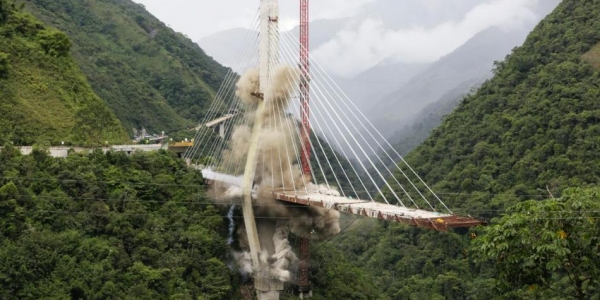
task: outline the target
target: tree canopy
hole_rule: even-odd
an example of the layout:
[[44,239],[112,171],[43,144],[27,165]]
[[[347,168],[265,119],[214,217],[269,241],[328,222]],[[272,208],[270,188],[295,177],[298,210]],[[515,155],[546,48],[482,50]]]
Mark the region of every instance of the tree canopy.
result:
[[221,212],[205,197],[200,172],[187,168],[183,161],[166,152],[137,153],[130,157],[123,153],[110,153],[94,152],[88,155],[72,154],[66,159],[52,158],[42,149],[36,149],[31,155],[23,156],[8,144],[0,152],[0,262],[0,299],[38,299],[42,298],[101,299],[234,299],[236,295],[234,276],[227,267],[228,252],[224,237],[226,228]]
[[[592,0],[563,0],[559,6],[531,32],[523,45],[515,49],[504,61],[495,63],[495,77],[485,82],[478,91],[466,97],[442,122],[431,134],[429,138],[405,157],[409,163],[456,214],[470,215],[490,220],[503,214],[507,208],[526,200],[542,200],[548,197],[547,189],[558,199],[567,195],[562,192],[570,188],[587,188],[597,186],[600,182],[600,96],[600,73],[590,59],[600,41],[600,2]],[[348,232],[336,242],[336,246],[374,276],[379,286],[390,299],[481,299],[492,298],[499,293],[495,286],[496,273],[486,265],[473,262],[469,249],[471,237],[466,229],[447,233],[432,232],[390,224],[374,222],[368,231],[363,227]],[[553,297],[561,299],[561,293],[548,294]],[[396,176],[403,183],[402,176]]]
[[481,229],[480,234],[473,242],[472,251],[478,262],[489,263],[494,270],[498,289],[504,293],[504,297],[524,299],[557,298],[591,299],[600,295],[600,224],[598,212],[600,212],[600,188],[586,190],[570,189],[565,191],[560,199],[551,199],[540,201],[533,200],[522,202],[507,210],[507,214],[495,220],[492,225]]

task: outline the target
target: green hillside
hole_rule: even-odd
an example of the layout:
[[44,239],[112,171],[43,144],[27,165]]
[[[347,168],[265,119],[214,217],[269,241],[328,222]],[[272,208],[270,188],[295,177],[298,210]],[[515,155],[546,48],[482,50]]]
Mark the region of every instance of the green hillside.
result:
[[204,194],[201,175],[167,152],[141,153],[128,156],[124,153],[103,153],[98,151],[88,155],[75,154],[65,158],[52,158],[42,150],[36,150],[31,155],[23,156],[11,146],[0,149],[0,272],[0,299],[235,299],[231,273],[227,267],[226,225],[219,212]]
[[[408,155],[408,161],[456,213],[483,217],[487,219],[501,215],[507,207],[529,199],[540,200],[552,197],[561,197],[564,190],[573,187],[592,187],[600,184],[600,72],[597,66],[597,53],[600,41],[600,0],[564,0],[553,13],[540,23],[528,37],[523,46],[516,49],[505,61],[496,64],[495,77],[483,84],[479,91],[463,100],[455,111],[447,116],[427,140]],[[379,286],[390,299],[493,299],[502,293],[495,284],[501,270],[485,264],[474,264],[469,253],[469,236],[462,230],[451,233],[440,233],[388,224],[365,222],[370,227],[352,230],[338,240],[337,247],[377,278]],[[568,282],[566,274],[555,268],[547,274],[558,283],[550,288],[562,290]],[[530,299],[564,299],[561,294],[550,290],[549,294],[538,294]],[[515,281],[513,285],[507,284],[504,288],[520,288]],[[511,238],[519,239],[518,233]],[[532,291],[537,288],[531,283]]]
[[462,193],[461,197],[446,197],[453,207],[460,207],[475,214],[474,209],[483,204],[489,209],[500,209],[507,205],[540,194],[539,188],[545,191],[547,185],[556,196],[565,188],[600,183],[600,115],[600,73],[585,59],[600,41],[600,2],[567,0],[536,27],[522,47],[518,48],[505,61],[496,64],[495,77],[484,84],[476,94],[466,98],[432,135],[427,141],[410,154],[409,159],[429,183],[435,183],[436,190],[443,193]]
[[202,118],[224,77],[227,70],[205,54],[197,45],[183,35],[174,31],[146,11],[143,6],[128,0],[27,0],[25,8],[45,22],[66,32],[73,41],[73,54],[95,91],[112,109],[128,131],[145,126],[151,132],[180,130],[192,126]]
[[56,144],[62,142],[82,145],[89,144],[119,143],[128,140],[123,130],[120,123],[106,105],[93,91],[70,54],[71,41],[64,33],[46,26],[28,14],[19,12],[19,7],[0,0],[0,116],[0,142],[12,142],[18,145],[28,145],[44,141]]
[[[226,209],[219,210],[206,195],[200,172],[187,167],[184,161],[165,151],[127,155],[121,152],[74,154],[66,158],[52,158],[42,149],[35,149],[31,155],[23,156],[11,145],[0,148],[0,262],[0,299],[207,299],[218,300],[244,299],[238,289],[243,279],[235,269],[226,240],[228,232]],[[315,263],[312,268],[316,299],[372,299],[378,292],[371,279],[362,269],[356,267],[329,244],[314,245],[311,254]],[[293,293],[293,286],[289,284],[281,299],[298,299]],[[240,209],[235,212],[235,222],[242,220],[242,213]]]

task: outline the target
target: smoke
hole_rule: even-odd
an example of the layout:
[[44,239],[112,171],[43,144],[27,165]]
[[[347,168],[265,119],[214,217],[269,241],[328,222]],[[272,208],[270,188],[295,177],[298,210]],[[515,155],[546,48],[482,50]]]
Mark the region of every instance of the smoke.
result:
[[245,251],[242,252],[232,251],[232,255],[236,263],[237,263],[238,269],[243,278],[246,279],[254,273],[253,270],[251,256],[249,252]]
[[[259,120],[263,123],[258,133],[258,161],[254,181],[253,191],[254,209],[261,247],[260,252],[261,270],[253,270],[250,257],[246,231],[243,224],[238,225],[237,238],[242,252],[234,252],[233,255],[243,275],[267,272],[269,276],[285,282],[293,278],[292,271],[299,262],[288,240],[290,232],[298,236],[314,239],[324,239],[339,233],[339,212],[313,207],[293,207],[280,203],[273,198],[273,192],[285,190],[290,191],[307,191],[334,194],[338,193],[323,186],[318,186],[309,182],[310,176],[302,174],[297,155],[302,145],[298,135],[300,131],[297,121],[286,112],[293,92],[297,86],[299,70],[290,66],[277,66],[270,77],[271,81],[263,95],[259,94],[261,86],[258,70],[252,69],[243,74],[236,85],[237,89],[236,94],[245,106],[247,120]],[[250,144],[253,124],[241,124],[234,127],[228,149],[224,151],[221,169],[230,174],[242,174]],[[219,200],[237,204],[243,195],[239,187],[233,185],[226,188],[214,188],[213,195]],[[265,101],[264,110],[258,111],[260,101]],[[230,226],[230,234],[235,230]]]
[[233,236],[235,228],[235,224],[234,215],[235,205],[232,205],[229,210],[227,216],[227,217],[229,221],[228,236],[227,241],[227,245],[231,245],[233,242]]
[[[291,280],[292,276],[291,272],[289,270],[290,266],[297,264],[298,260],[289,243],[288,237],[289,233],[289,229],[288,225],[281,221],[277,221],[275,233],[273,237],[273,241],[275,248],[275,254],[272,255],[267,262],[270,266],[269,274],[281,281],[286,282]],[[263,254],[267,252],[263,250]]]
[[251,69],[242,75],[236,85],[236,96],[238,96],[243,103],[252,106],[256,106],[261,99],[257,95],[260,91],[260,84],[259,69]]

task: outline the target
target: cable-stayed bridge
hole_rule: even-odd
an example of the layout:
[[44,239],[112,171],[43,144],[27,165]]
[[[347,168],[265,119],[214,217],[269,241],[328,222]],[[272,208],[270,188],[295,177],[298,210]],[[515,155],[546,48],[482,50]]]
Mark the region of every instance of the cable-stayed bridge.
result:
[[[341,212],[443,231],[450,228],[476,226],[483,222],[468,216],[457,216],[406,161],[387,141],[341,89],[336,84],[309,52],[308,0],[300,0],[300,37],[279,32],[278,0],[260,0],[260,8],[251,27],[259,34],[249,34],[240,44],[240,55],[235,70],[246,70],[243,74],[229,73],[218,92],[204,120],[199,126],[194,146],[183,156],[201,170],[216,201],[229,204],[241,204],[245,223],[240,225],[237,237],[239,247],[235,255],[239,268],[253,276],[256,295],[261,300],[278,299],[286,281],[297,283],[300,298],[310,296],[309,263],[309,241],[331,238],[340,233],[339,218]],[[292,249],[288,239],[291,233],[300,239],[299,249]],[[364,158],[349,164],[349,158]],[[218,134],[213,131],[218,122],[220,128]]]

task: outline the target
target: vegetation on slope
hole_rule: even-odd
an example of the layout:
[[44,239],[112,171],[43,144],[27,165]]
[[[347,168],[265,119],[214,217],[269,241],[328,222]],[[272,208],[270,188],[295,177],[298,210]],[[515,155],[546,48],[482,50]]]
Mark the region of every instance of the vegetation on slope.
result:
[[[45,297],[84,299],[242,299],[237,288],[242,280],[241,276],[229,270],[234,264],[226,244],[227,227],[224,212],[216,209],[205,194],[200,172],[186,167],[183,161],[166,152],[140,153],[128,156],[121,152],[104,154],[99,151],[86,155],[73,153],[67,158],[51,158],[45,151],[36,148],[32,155],[22,156],[9,144],[0,150],[0,262],[0,299],[37,299]],[[313,245],[311,271],[314,277],[316,299],[333,299],[346,295],[348,299],[372,299],[377,290],[365,271],[354,267],[343,255],[329,244]],[[291,284],[284,296],[293,299]]]
[[66,159],[51,158],[43,150],[36,150],[32,155],[22,156],[13,148],[8,146],[0,151],[0,262],[0,299],[38,299],[42,298],[101,299],[232,299],[234,292],[226,262],[227,247],[223,236],[226,226],[221,216],[204,194],[200,173],[187,168],[184,163],[166,152],[133,155],[129,157],[122,153],[107,153],[95,152],[89,155],[72,154]]
[[474,93],[482,82],[480,81],[470,81],[462,84],[447,93],[437,101],[427,106],[414,117],[414,122],[411,126],[406,126],[396,132],[389,140],[395,150],[401,155],[405,156],[426,140],[432,131],[440,125],[444,117],[452,112],[458,105],[462,99],[470,93]]
[[0,96],[2,100],[0,104],[0,141],[13,143],[19,145],[30,145],[36,142],[46,141],[57,145],[61,142],[84,145],[123,142],[127,138],[119,122],[107,106],[92,90],[70,54],[71,41],[64,33],[44,25],[30,15],[22,12],[13,4],[0,0]]
[[599,70],[600,70],[600,43],[599,43],[595,45],[595,46],[582,56],[583,60],[590,64],[594,69]]
[[190,127],[202,119],[222,81],[227,70],[205,54],[196,44],[181,34],[175,32],[146,11],[143,6],[128,0],[84,0],[80,1],[62,0],[27,0],[26,8],[45,22],[53,25],[67,33],[73,41],[74,56],[87,76],[93,88],[100,97],[108,103],[127,130],[144,127],[154,132],[179,130]]
[[[356,198],[367,199],[367,195],[365,195],[364,188],[360,185],[359,176],[345,156],[334,149],[331,146],[326,140],[313,131],[311,131],[311,144],[314,149],[311,150],[310,161],[312,170],[323,170],[314,172],[314,181],[319,184],[327,184],[331,187],[338,190],[345,195]],[[339,172],[334,174],[333,168]]]
[[[528,199],[540,200],[548,197],[548,190],[556,197],[561,197],[563,190],[570,187],[584,187],[598,185],[600,177],[600,72],[581,57],[600,42],[600,2],[591,0],[564,0],[557,9],[536,27],[522,47],[518,48],[503,62],[496,64],[495,77],[484,84],[477,93],[466,98],[453,113],[448,116],[426,141],[408,156],[408,161],[438,193],[455,212],[490,218],[497,216],[510,206]],[[486,265],[473,264],[469,252],[470,237],[463,231],[440,233],[380,223],[370,239],[375,245],[363,252],[361,232],[349,234],[338,244],[341,249],[356,254],[356,261],[378,278],[378,283],[390,299],[477,299],[494,298],[502,287],[496,279],[498,270]],[[564,273],[555,269],[553,274],[561,279]],[[561,294],[555,293],[553,298],[560,298]]]
[[507,204],[527,199],[531,195],[537,195],[548,186],[556,196],[565,187],[598,183],[600,169],[594,167],[599,162],[600,128],[600,73],[582,59],[583,55],[600,41],[600,20],[595,13],[600,12],[600,5],[595,1],[565,1],[532,32],[523,46],[517,49],[503,62],[496,63],[495,78],[483,84],[476,94],[466,98],[452,114],[448,116],[427,141],[410,154],[409,159],[429,183],[435,183],[436,190],[442,193],[461,193],[460,197],[446,197],[453,207],[460,207],[475,214],[477,206],[491,204],[487,209],[501,209]]
[[543,201],[528,201],[520,203],[508,210],[508,214],[497,220],[495,225],[481,229],[484,235],[473,242],[473,250],[477,260],[493,264],[499,289],[506,298],[525,298],[550,299],[554,297],[582,299],[596,299],[600,294],[600,226],[597,214],[600,209],[600,188],[586,190],[576,189],[565,190],[562,199],[550,199]]

